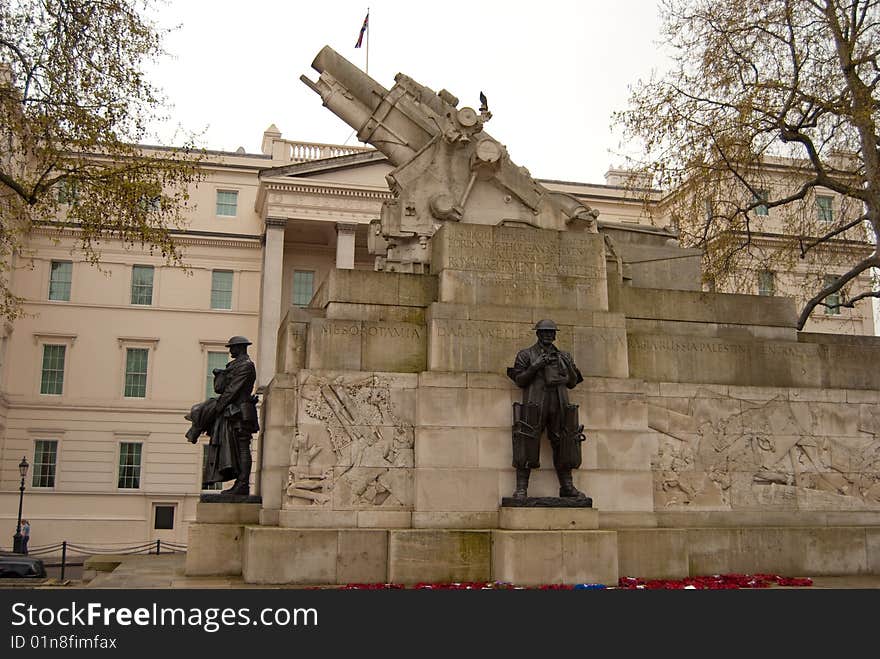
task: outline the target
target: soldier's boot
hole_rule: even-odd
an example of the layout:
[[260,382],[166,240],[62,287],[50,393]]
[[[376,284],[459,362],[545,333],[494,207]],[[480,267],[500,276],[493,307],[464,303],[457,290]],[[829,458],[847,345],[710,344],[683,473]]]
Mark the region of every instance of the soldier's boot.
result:
[[530,469],[526,468],[516,468],[516,486],[513,494],[513,498],[520,499],[525,499],[527,496],[527,492],[530,474]]
[[239,462],[240,472],[233,486],[222,492],[226,494],[239,495],[249,495],[249,480],[252,464],[250,446],[250,442],[239,442]]
[[559,492],[559,496],[565,498],[586,498],[586,495],[580,491],[574,486],[571,469],[557,469],[557,473],[560,486]]

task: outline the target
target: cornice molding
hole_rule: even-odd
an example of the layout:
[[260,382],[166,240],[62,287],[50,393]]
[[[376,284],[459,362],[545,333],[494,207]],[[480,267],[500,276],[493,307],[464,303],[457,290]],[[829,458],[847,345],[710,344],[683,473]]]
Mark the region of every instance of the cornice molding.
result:
[[266,190],[274,192],[294,192],[325,196],[337,196],[376,200],[393,199],[393,194],[389,191],[374,190],[335,185],[319,185],[312,182],[307,183],[292,181],[288,183],[272,182],[263,182]]
[[[173,241],[179,245],[259,249],[260,247],[259,237],[249,238],[233,238],[202,236],[189,236],[183,235],[173,235]],[[75,227],[36,227],[29,233],[50,238],[57,237],[59,233],[73,236],[80,231]]]

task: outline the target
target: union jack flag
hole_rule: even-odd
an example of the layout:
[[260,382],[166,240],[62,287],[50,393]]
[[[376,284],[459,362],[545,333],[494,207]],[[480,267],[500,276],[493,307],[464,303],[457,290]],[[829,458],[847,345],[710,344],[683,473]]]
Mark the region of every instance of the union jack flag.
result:
[[369,10],[366,15],[362,26],[356,43],[354,48],[361,48],[363,42],[364,36],[368,29]]

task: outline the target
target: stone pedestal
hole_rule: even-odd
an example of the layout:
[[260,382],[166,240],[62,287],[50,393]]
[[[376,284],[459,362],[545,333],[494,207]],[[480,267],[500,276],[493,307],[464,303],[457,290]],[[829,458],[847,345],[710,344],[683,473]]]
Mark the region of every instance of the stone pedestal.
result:
[[599,583],[610,585],[617,584],[618,569],[617,533],[613,531],[580,530],[554,531],[525,531],[503,530],[493,532],[492,559],[495,580],[521,585]]
[[510,507],[502,504],[499,515],[499,525],[501,529],[516,530],[594,530],[599,528],[599,513],[596,509],[581,507],[555,508],[541,507]]
[[196,522],[189,525],[185,572],[189,576],[228,575],[240,575],[242,568],[242,540],[246,525],[259,524],[261,504],[258,497],[252,497],[257,502],[243,503],[215,502],[210,499],[223,499],[222,495],[203,495],[210,500],[199,502],[196,509]]

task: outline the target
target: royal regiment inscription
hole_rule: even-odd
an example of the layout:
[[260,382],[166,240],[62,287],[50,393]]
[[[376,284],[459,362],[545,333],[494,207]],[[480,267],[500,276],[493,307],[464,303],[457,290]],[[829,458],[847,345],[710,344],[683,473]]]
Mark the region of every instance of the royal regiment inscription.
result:
[[445,225],[437,234],[432,242],[434,247],[432,271],[436,273],[444,269],[519,275],[527,277],[535,275],[546,275],[562,277],[576,277],[591,280],[605,279],[604,246],[601,239],[593,234],[579,234],[571,232],[551,232],[517,228],[484,226],[480,225]]

